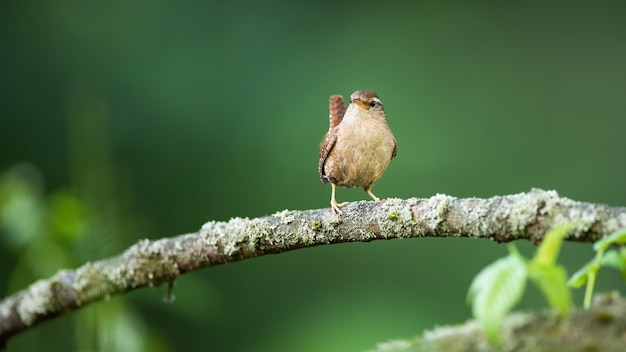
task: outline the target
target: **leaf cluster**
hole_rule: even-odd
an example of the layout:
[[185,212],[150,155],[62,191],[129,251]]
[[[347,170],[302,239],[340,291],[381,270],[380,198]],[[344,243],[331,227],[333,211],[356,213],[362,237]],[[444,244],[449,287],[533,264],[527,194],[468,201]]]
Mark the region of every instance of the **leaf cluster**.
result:
[[614,245],[622,245],[626,243],[626,229],[620,230],[596,242],[593,247],[597,255],[567,281],[567,270],[556,262],[564,237],[572,229],[571,225],[561,225],[547,232],[534,257],[530,259],[523,257],[513,244],[509,245],[509,255],[494,262],[483,269],[473,280],[468,293],[468,302],[472,305],[473,315],[480,322],[487,337],[493,344],[498,344],[502,322],[505,317],[521,299],[528,280],[539,288],[551,307],[563,317],[568,316],[572,303],[569,287],[579,287],[587,285],[584,303],[586,310],[590,307],[593,290],[598,271],[602,267],[612,267],[618,269],[626,282],[626,247],[609,248]]
[[509,255],[494,262],[486,267],[476,276],[471,285],[468,294],[468,302],[472,305],[473,315],[481,324],[489,340],[494,344],[498,344],[501,325],[505,317],[519,302],[524,292],[527,280],[533,283],[541,290],[550,305],[554,309],[563,317],[568,316],[572,303],[571,295],[567,285],[567,275],[565,269],[556,263],[563,239],[572,226],[564,225],[549,230],[532,260],[522,256],[513,244],[509,245]]
[[596,252],[596,256],[573,275],[568,282],[569,286],[577,288],[587,284],[584,302],[584,306],[587,310],[590,307],[597,274],[601,267],[612,267],[619,270],[624,280],[626,281],[626,247],[622,246],[618,248],[609,248],[613,245],[622,245],[626,243],[626,229],[621,229],[595,242],[593,247]]

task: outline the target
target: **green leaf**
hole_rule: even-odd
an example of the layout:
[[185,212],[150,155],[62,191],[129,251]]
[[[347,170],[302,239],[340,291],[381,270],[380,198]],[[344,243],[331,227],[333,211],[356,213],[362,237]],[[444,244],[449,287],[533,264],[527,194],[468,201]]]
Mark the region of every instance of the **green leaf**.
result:
[[601,265],[603,266],[616,268],[616,269],[620,270],[623,268],[624,264],[621,259],[619,253],[615,250],[608,250],[604,255],[600,261]]
[[597,252],[595,258],[574,274],[567,283],[572,287],[580,287],[587,284],[587,288],[585,293],[584,306],[588,310],[590,306],[596,279],[600,267],[613,267],[620,271],[622,277],[626,282],[626,248],[622,247],[618,250],[613,249],[606,251],[612,244],[619,243],[624,243],[626,232],[623,230],[619,230],[604,238],[594,244],[594,248]]
[[[556,260],[558,256],[563,239],[572,227],[569,223],[553,228],[547,232],[544,238],[528,268],[528,276],[539,288],[552,308],[558,311],[562,316],[566,316],[569,312],[572,303],[571,294],[567,285],[567,275],[564,268],[556,264]],[[585,280],[578,277],[577,282]]]
[[572,226],[569,224],[565,224],[553,228],[548,231],[539,247],[535,256],[533,259],[533,263],[540,266],[552,266],[556,262],[563,239],[567,233],[571,230]]
[[593,247],[595,251],[606,250],[610,245],[615,244],[622,244],[626,243],[626,228],[624,228],[619,230],[612,233],[611,235],[603,237],[603,238],[596,242],[595,242]]
[[552,308],[559,312],[560,315],[564,317],[568,315],[572,304],[571,294],[567,285],[567,275],[565,270],[562,266],[534,265],[529,265],[529,277],[539,288]]
[[498,260],[486,267],[476,276],[471,285],[468,294],[468,300],[472,305],[473,315],[481,324],[489,340],[493,343],[498,343],[500,330],[502,321],[506,315],[520,300],[525,288],[526,278],[526,264],[520,256],[512,254]]
[[568,286],[578,288],[586,284],[588,280],[588,277],[591,272],[596,272],[599,268],[599,267],[595,259],[586,264],[583,268],[580,269],[575,273],[572,276],[568,281]]
[[0,244],[22,249],[45,234],[46,209],[42,194],[42,187],[39,173],[35,168],[27,164],[19,164],[0,176],[0,234],[6,234],[6,236],[0,236]]
[[615,268],[619,270],[624,280],[626,280],[626,248],[621,248],[620,251],[616,250],[610,250],[605,253],[600,262],[601,265],[607,267],[611,267]]
[[85,226],[88,215],[87,206],[79,197],[69,190],[62,190],[52,194],[49,198],[50,221],[51,233],[63,239],[74,240],[80,236]]

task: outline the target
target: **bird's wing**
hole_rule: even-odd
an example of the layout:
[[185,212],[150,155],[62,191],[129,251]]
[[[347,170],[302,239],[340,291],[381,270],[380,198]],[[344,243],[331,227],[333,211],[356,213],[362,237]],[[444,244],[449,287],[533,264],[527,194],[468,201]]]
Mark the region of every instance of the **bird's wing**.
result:
[[321,179],[323,183],[328,183],[329,179],[325,176],[324,167],[325,163],[331,151],[335,145],[337,139],[337,135],[334,129],[329,130],[321,144],[318,163],[318,171]]
[[346,111],[346,107],[344,99],[341,95],[332,95],[329,100],[330,116],[330,131],[335,127],[340,124]]
[[397,142],[394,137],[394,148],[392,153],[392,157],[391,158],[393,159],[397,157]]

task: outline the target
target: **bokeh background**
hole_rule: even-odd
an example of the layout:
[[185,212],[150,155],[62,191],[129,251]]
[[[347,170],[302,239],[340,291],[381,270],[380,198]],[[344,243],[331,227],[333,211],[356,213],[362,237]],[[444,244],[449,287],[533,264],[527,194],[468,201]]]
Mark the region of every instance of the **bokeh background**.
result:
[[[328,95],[363,89],[376,89],[386,106],[388,121],[398,140],[399,155],[373,190],[381,197],[428,197],[440,192],[459,197],[484,197],[528,191],[533,187],[557,190],[561,195],[584,201],[626,206],[625,130],[626,126],[626,5],[622,2],[406,2],[402,5],[370,1],[323,2],[111,1],[20,1],[0,2],[0,292],[7,295],[59,270],[114,255],[143,238],[153,239],[195,231],[207,220],[226,220],[233,216],[256,217],[282,210],[328,207],[330,188],[321,184],[316,171],[319,143],[328,127]],[[461,323],[471,316],[464,299],[471,279],[484,266],[507,253],[505,246],[482,240],[456,239],[414,239],[328,246],[263,257],[190,273],[177,280],[173,305],[162,303],[166,290],[143,289],[96,304],[44,324],[12,339],[10,351],[58,350],[97,351],[359,351],[391,339],[409,338],[438,325]],[[589,245],[566,244],[560,258],[571,274],[594,255]],[[615,272],[601,271],[599,290],[623,289],[623,283]],[[520,309],[541,309],[546,303],[532,287]],[[368,199],[362,190],[339,189],[339,200]],[[534,248],[527,243],[516,244],[529,256]]]

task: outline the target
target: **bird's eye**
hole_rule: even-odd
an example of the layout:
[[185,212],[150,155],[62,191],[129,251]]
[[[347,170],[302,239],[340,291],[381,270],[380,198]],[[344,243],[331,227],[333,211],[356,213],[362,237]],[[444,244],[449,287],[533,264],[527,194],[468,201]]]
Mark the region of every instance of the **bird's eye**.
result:
[[369,105],[372,107],[374,107],[378,104],[377,103],[376,101],[372,101]]

